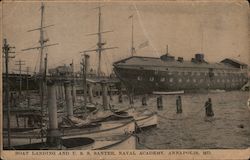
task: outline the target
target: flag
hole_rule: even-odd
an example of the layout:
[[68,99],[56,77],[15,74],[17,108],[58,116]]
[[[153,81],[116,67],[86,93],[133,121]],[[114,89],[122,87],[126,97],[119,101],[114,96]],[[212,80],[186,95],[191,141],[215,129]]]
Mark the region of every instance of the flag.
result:
[[140,49],[146,47],[149,45],[149,41],[148,40],[142,43],[137,47]]

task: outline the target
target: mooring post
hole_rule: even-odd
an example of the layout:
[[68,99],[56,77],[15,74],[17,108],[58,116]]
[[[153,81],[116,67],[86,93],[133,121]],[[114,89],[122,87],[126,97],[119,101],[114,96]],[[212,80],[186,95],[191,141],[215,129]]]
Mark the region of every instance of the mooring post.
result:
[[48,101],[47,101],[49,117],[49,126],[47,134],[47,138],[46,142],[49,146],[53,146],[54,147],[59,145],[60,143],[60,133],[58,129],[57,109],[55,90],[55,86],[53,81],[48,81],[47,83]]
[[76,101],[76,91],[75,82],[73,81],[71,85],[72,85],[72,97],[73,105],[75,105]]
[[177,96],[176,103],[177,114],[182,113],[182,103],[181,96]]
[[73,104],[71,92],[70,82],[68,81],[64,83],[65,93],[66,107],[66,114],[68,117],[73,116]]
[[207,117],[213,117],[214,115],[214,113],[212,107],[212,102],[211,98],[208,98],[208,101],[206,101],[205,106],[205,113]]
[[93,85],[90,83],[88,88],[89,100],[90,103],[93,103]]
[[107,83],[103,81],[101,82],[102,88],[102,98],[104,110],[107,110],[108,106],[107,90]]
[[162,96],[158,96],[160,97],[157,97],[157,106],[158,110],[162,110],[163,108],[163,101]]
[[142,98],[142,105],[144,106],[148,105],[147,104],[146,100],[147,102],[146,97],[146,96],[145,94]]

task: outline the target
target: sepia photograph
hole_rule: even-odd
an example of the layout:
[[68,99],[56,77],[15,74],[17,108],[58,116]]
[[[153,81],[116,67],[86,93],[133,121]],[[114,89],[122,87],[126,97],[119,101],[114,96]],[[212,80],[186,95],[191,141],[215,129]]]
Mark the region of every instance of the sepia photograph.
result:
[[89,159],[123,159],[128,156],[132,159],[203,159],[250,159],[250,154],[250,65],[249,38],[250,18],[248,1],[242,0],[198,1],[194,0],[180,1],[72,1],[66,0],[58,1],[48,0],[26,1],[5,0],[1,2],[2,79],[1,136],[1,158],[6,159],[42,159],[46,157],[56,158]]

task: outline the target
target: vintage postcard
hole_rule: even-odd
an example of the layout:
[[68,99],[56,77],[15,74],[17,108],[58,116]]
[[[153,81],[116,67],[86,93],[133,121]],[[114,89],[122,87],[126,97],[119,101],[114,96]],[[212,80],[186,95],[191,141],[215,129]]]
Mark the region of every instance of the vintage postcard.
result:
[[52,0],[42,1],[2,0],[1,5],[1,44],[2,48],[1,83],[2,94],[1,109],[1,159],[7,160],[46,159],[103,159],[170,160],[174,159],[183,160],[248,160],[250,156],[250,71],[249,32],[250,24],[248,0],[225,0],[203,1],[194,0],[136,1],[116,1]]

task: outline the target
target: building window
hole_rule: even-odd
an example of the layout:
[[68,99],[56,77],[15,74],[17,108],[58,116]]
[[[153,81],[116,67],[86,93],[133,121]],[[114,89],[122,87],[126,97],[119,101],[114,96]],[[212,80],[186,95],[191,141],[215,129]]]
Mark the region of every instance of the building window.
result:
[[197,72],[197,76],[200,76],[200,72]]
[[190,81],[190,79],[187,79],[186,82],[189,83]]
[[155,70],[155,74],[158,74],[158,70]]
[[138,81],[142,81],[142,76],[138,76],[137,79]]
[[170,82],[172,83],[173,82],[173,78],[170,78],[169,81]]
[[204,80],[205,79],[200,79],[200,83],[202,83]]
[[220,79],[217,79],[217,82],[220,82]]
[[165,82],[165,77],[161,77],[160,80],[161,82]]
[[178,81],[180,84],[182,81],[181,77]]
[[151,82],[154,81],[154,77],[150,77],[149,79]]
[[188,72],[184,72],[184,75],[188,75]]
[[193,79],[193,82],[196,83],[196,79]]

